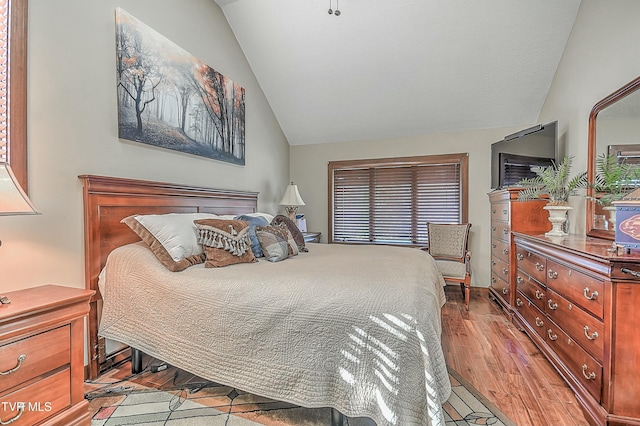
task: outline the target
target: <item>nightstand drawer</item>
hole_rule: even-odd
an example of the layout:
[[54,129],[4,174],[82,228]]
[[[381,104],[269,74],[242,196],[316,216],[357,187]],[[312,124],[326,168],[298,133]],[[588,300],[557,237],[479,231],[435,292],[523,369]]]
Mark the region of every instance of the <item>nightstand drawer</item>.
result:
[[[2,404],[0,404],[0,418],[5,424],[12,419],[18,418],[10,424],[17,426],[30,426],[35,424],[66,409],[71,405],[70,392],[71,373],[69,367],[32,384],[8,394],[0,397]],[[18,403],[25,403],[24,407],[21,411],[18,407]]]
[[61,327],[1,346],[0,347],[0,372],[14,371],[8,374],[0,375],[0,392],[5,391],[21,383],[70,363],[70,329],[69,324]]

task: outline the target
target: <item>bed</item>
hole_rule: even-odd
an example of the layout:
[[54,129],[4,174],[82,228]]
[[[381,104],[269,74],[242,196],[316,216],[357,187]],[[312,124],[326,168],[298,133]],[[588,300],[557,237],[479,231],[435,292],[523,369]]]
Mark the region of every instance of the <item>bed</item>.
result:
[[331,407],[350,417],[369,417],[379,425],[445,424],[441,404],[448,399],[451,390],[440,343],[440,310],[444,302],[443,280],[427,252],[410,248],[309,244],[309,252],[275,263],[266,261],[215,268],[194,265],[181,272],[169,272],[120,220],[133,214],[206,212],[218,214],[236,214],[256,212],[258,194],[190,187],[162,183],[83,175],[84,184],[87,286],[98,291],[90,312],[91,371],[100,372],[102,338],[114,339],[203,378],[263,396],[308,407]]

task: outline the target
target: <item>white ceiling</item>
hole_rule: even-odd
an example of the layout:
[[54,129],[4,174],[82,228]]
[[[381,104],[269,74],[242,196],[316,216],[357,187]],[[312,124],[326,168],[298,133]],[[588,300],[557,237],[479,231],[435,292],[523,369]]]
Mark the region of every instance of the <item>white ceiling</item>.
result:
[[[550,87],[578,11],[580,0],[339,0],[340,16],[328,15],[330,0],[216,0],[226,17],[291,146],[292,145],[375,139],[422,134],[528,125],[536,122]],[[334,11],[337,0],[331,0]]]

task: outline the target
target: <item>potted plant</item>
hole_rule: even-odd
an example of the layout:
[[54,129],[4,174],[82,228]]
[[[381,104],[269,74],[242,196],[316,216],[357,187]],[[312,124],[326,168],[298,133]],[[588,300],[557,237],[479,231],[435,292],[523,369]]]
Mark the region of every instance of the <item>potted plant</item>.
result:
[[602,209],[609,212],[609,222],[615,227],[615,208],[612,203],[621,199],[630,192],[640,185],[640,169],[630,164],[623,162],[618,162],[617,157],[613,155],[601,154],[596,159],[596,173],[595,180],[590,186],[594,191],[593,199],[604,208]]
[[568,203],[569,195],[575,190],[579,188],[583,188],[587,186],[587,181],[586,172],[582,172],[572,177],[570,175],[573,157],[564,157],[563,161],[559,164],[554,161],[551,165],[545,166],[532,166],[531,171],[535,173],[535,177],[522,179],[516,185],[524,188],[518,193],[518,199],[522,201],[537,199],[548,199],[548,204],[543,208],[549,211],[549,219],[552,224],[552,230],[546,233],[547,236],[565,236],[568,234],[561,229],[566,219],[566,212],[571,209]]

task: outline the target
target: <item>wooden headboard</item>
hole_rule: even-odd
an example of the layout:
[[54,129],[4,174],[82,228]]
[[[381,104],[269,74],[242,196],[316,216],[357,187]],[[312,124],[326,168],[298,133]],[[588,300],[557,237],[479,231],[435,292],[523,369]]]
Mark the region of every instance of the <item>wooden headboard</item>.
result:
[[237,214],[257,212],[257,197],[258,193],[215,189],[159,182],[90,175],[80,175],[84,190],[85,284],[87,289],[96,290],[95,296],[91,299],[88,330],[89,336],[89,378],[98,377],[102,365],[106,362],[104,343],[98,336],[98,328],[102,298],[98,288],[98,276],[110,252],[117,247],[140,240],[136,234],[119,221],[128,216],[138,214],[191,213],[199,212],[221,214]]

